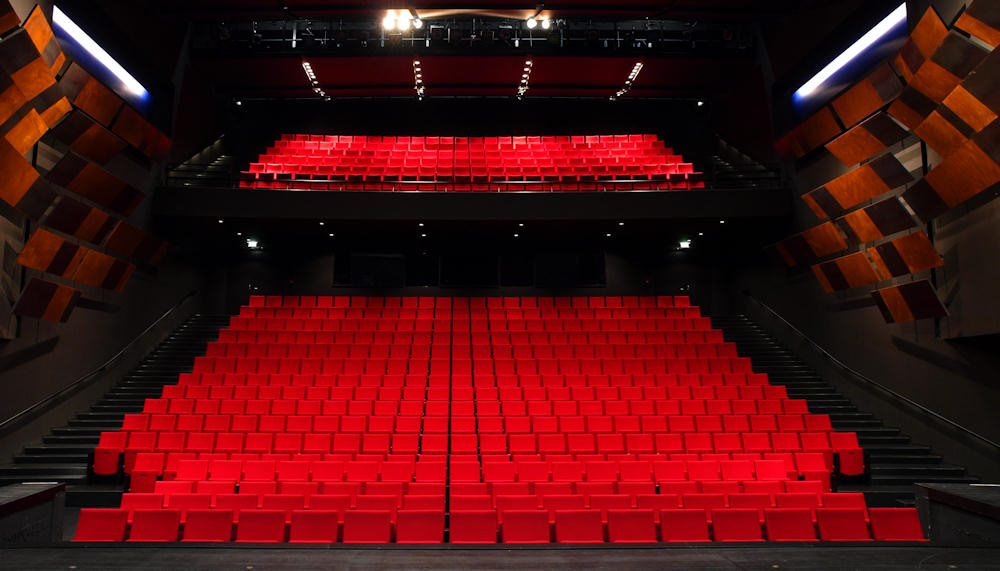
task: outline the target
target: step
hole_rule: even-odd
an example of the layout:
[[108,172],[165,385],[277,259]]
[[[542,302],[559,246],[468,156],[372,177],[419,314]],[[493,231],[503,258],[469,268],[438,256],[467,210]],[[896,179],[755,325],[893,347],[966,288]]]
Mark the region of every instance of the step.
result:
[[68,485],[73,484],[82,486],[87,484],[88,478],[86,474],[62,474],[56,473],[47,475],[32,475],[28,474],[11,476],[0,476],[0,486],[10,484],[28,482],[41,482],[64,483]]
[[907,443],[903,444],[871,443],[863,447],[865,451],[872,455],[889,456],[897,457],[898,456],[905,456],[930,454],[931,448],[927,445]]
[[0,466],[0,477],[21,477],[26,474],[34,476],[48,476],[61,474],[66,475],[87,475],[87,464],[82,463],[52,463],[48,464],[36,463],[28,465],[18,464],[9,464],[4,466]]
[[39,455],[48,453],[59,454],[88,454],[93,451],[96,444],[93,444],[41,444],[31,445],[24,448],[23,454],[28,455]]
[[79,451],[75,453],[23,453],[14,456],[14,464],[54,464],[67,463],[71,464],[78,463],[86,465],[89,459],[89,454],[85,451]]
[[971,476],[940,476],[922,475],[918,476],[898,475],[873,475],[871,478],[872,485],[910,485],[920,483],[979,483],[979,479]]
[[959,477],[967,475],[964,467],[948,464],[941,463],[934,465],[930,465],[906,463],[899,463],[894,460],[893,463],[879,463],[871,462],[870,472],[872,477],[885,475],[889,475],[921,477]]

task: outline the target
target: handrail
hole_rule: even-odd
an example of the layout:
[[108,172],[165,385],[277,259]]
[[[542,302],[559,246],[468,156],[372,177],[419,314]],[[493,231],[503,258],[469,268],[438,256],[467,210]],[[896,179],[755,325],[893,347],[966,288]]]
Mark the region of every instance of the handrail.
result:
[[192,290],[179,301],[153,322],[108,360],[97,368],[79,378],[71,384],[48,396],[0,423],[0,435],[4,434],[8,429],[45,406],[58,399],[73,392],[101,373],[107,370],[119,360],[125,352],[132,348],[138,341],[144,337],[163,320],[168,317],[178,309],[190,298],[197,294],[196,290]]
[[849,366],[833,355],[766,304],[758,299],[748,292],[744,292],[744,294],[785,325],[808,343],[816,350],[844,371],[878,389],[957,429],[995,448],[1000,449],[1000,444],[922,405],[886,386],[868,377]]

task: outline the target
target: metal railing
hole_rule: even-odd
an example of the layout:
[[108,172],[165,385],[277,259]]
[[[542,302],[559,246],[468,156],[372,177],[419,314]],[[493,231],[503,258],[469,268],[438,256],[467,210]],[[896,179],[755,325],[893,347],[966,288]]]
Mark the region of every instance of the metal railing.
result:
[[1000,444],[911,399],[857,371],[833,355],[769,306],[748,292],[743,292],[747,297],[788,328],[834,365],[847,374],[908,405],[959,431],[972,437],[1000,451]]
[[169,317],[175,312],[187,301],[198,293],[193,290],[187,294],[183,298],[154,321],[104,363],[95,369],[79,378],[69,385],[53,393],[4,421],[0,425],[0,436],[4,435],[19,424],[41,413],[45,408],[62,401],[92,382],[102,374],[118,363],[122,356],[153,330],[164,320]]

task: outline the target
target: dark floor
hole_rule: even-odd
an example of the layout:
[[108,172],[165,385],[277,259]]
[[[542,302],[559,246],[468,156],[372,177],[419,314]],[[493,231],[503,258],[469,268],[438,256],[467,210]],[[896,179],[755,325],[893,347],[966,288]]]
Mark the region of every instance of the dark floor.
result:
[[12,548],[4,550],[1,568],[14,570],[55,569],[67,570],[145,569],[226,570],[260,571],[268,569],[402,569],[452,568],[461,569],[539,569],[572,568],[584,569],[667,568],[708,570],[761,569],[977,569],[1000,569],[1000,548],[945,548],[926,546],[810,546],[724,547],[684,546],[653,548],[523,548],[519,549],[487,548],[479,549],[343,548],[235,546],[183,546],[173,547],[137,545],[125,547],[64,545],[54,547]]

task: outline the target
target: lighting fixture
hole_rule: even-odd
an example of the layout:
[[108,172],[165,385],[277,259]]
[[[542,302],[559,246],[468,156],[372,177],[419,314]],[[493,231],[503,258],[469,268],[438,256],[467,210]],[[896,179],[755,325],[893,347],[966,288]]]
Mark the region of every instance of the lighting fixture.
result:
[[414,88],[418,100],[422,101],[424,97],[426,89],[423,80],[421,62],[420,60],[413,60],[412,64],[414,76]]
[[422,29],[423,27],[423,23],[422,19],[418,18],[414,18],[416,19],[413,19],[412,24],[415,29]]
[[624,226],[626,224],[623,222],[619,222],[618,225],[620,227]]
[[538,22],[535,18],[529,18],[526,22],[526,24],[529,29],[533,29],[537,26]]
[[223,219],[219,219],[218,222],[219,224],[223,224],[224,222],[224,220]]
[[518,233],[514,233],[513,236],[515,238],[519,237],[519,234]]
[[697,106],[700,107],[704,106],[704,101],[700,100],[698,101],[697,102]]
[[608,99],[612,101],[618,100],[617,98],[624,96],[631,88],[638,76],[644,66],[643,62],[640,61],[635,63],[626,80],[624,86]]
[[524,227],[524,224],[523,223],[519,223],[518,226],[519,227]]
[[53,23],[69,35],[72,39],[89,53],[122,82],[127,90],[134,95],[144,97],[148,95],[148,91],[132,75],[62,11],[58,7],[53,6]]
[[424,223],[418,223],[418,227],[424,227]]
[[691,240],[680,240],[678,244],[679,249],[689,249],[691,246]]
[[334,233],[329,233],[329,237],[334,237]]
[[427,234],[426,233],[422,233],[421,236],[423,238],[427,237]]
[[605,236],[609,238],[613,235],[610,233],[606,233]]
[[393,31],[396,27],[396,19],[394,10],[388,10],[382,22],[383,29],[387,31]]
[[704,236],[704,233],[703,232],[699,232],[698,235],[699,236]]
[[240,100],[236,100],[235,103],[236,106],[242,106],[242,101]]
[[303,59],[302,63],[302,67],[305,73],[310,86],[314,92],[320,97],[328,101],[329,97],[324,90],[320,87],[318,78],[311,64],[308,60]]
[[250,249],[257,249],[259,244],[257,240],[256,239],[248,238],[246,241],[247,247]]
[[794,93],[795,97],[800,99],[810,96],[828,79],[844,67],[853,59],[872,46],[897,26],[906,22],[907,14],[906,2],[904,2],[833,60],[807,81]]
[[516,96],[518,100],[522,100],[529,88],[529,84],[530,76],[533,70],[533,60],[527,59],[524,63],[521,77]]
[[242,232],[237,232],[236,235],[238,236],[242,236]]

